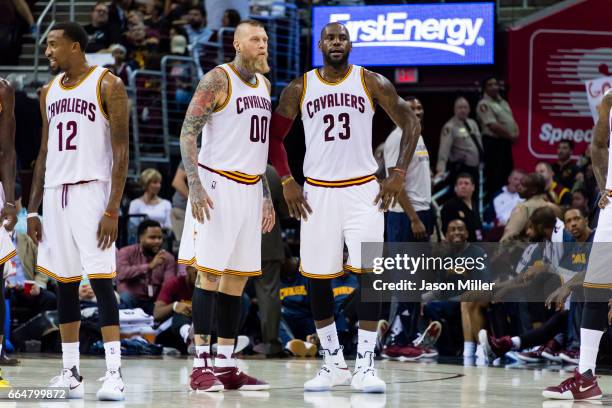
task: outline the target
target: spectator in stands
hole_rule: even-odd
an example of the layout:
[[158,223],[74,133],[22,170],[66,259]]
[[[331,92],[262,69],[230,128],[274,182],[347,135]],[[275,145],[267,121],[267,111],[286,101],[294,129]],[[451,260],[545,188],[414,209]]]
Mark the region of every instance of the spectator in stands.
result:
[[133,200],[130,204],[128,213],[131,215],[142,214],[146,215],[148,218],[157,222],[165,229],[172,229],[171,215],[172,204],[168,200],[160,198],[158,195],[161,188],[162,177],[160,171],[150,168],[144,170],[140,177],[140,183],[144,191],[142,196]]
[[112,32],[121,33],[125,32],[128,28],[127,24],[128,16],[129,11],[135,7],[134,0],[112,0],[112,1],[109,7],[109,18],[108,23]]
[[139,69],[159,69],[160,60],[159,47],[159,38],[153,35],[148,37],[147,36],[146,26],[141,23],[130,28],[126,35],[126,42],[125,44],[128,51],[129,59],[134,60]]
[[515,121],[509,104],[501,97],[499,83],[495,77],[489,77],[483,81],[482,86],[483,96],[477,106],[477,116],[480,124],[483,138],[483,147],[485,154],[485,176],[487,197],[490,197],[503,186],[513,168],[512,153],[512,145],[519,135],[518,125]]
[[144,22],[147,27],[161,34],[162,35],[168,35],[168,24],[163,14],[163,8],[158,0],[148,0],[145,6],[145,15]]
[[515,168],[509,176],[507,185],[503,187],[501,191],[497,194],[493,200],[493,206],[495,213],[495,220],[497,225],[506,225],[510,217],[511,213],[517,204],[523,201],[518,191],[522,180],[525,175],[525,171]]
[[554,180],[554,174],[553,169],[550,163],[541,161],[536,166],[535,171],[542,176],[545,182],[546,190],[551,202],[560,205],[567,206],[571,204],[572,197],[569,189],[565,187],[561,184]]
[[179,245],[182,236],[184,225],[187,200],[189,193],[186,173],[182,162],[182,160],[177,169],[172,182],[172,186],[175,190],[172,200],[171,219],[172,229]]
[[213,33],[210,29],[206,27],[206,16],[202,8],[198,6],[193,6],[189,11],[187,15],[187,23],[184,27],[188,35],[188,40],[190,47],[194,47],[205,42],[208,42]]
[[468,117],[470,112],[470,106],[467,100],[463,96],[456,99],[454,106],[454,115],[442,128],[436,168],[436,178],[441,178],[445,172],[449,172],[449,177],[451,185],[453,186],[457,175],[464,172],[471,174],[474,179],[477,190],[479,187],[479,167],[483,159],[482,140],[477,122]]
[[129,86],[129,78],[133,69],[137,68],[135,62],[131,60],[127,61],[127,50],[123,45],[119,44],[113,44],[110,48],[112,55],[115,61],[115,63],[111,65],[106,65],[105,68],[108,68],[112,73],[120,78],[126,86]]
[[84,28],[88,35],[89,40],[87,45],[86,52],[91,53],[95,53],[109,48],[111,44],[118,43],[121,39],[120,33],[111,31],[108,24],[109,16],[109,10],[106,2],[98,1],[93,8],[91,16],[91,23],[84,26]]
[[127,15],[127,28],[128,30],[135,26],[144,25],[144,14],[141,12],[137,10],[130,10]]
[[192,322],[191,311],[192,313],[192,300],[197,274],[197,270],[191,266],[187,266],[185,275],[175,276],[164,281],[154,306],[153,316],[157,322],[162,322],[171,317],[172,319],[171,332],[188,347],[191,341],[190,336],[190,330]]
[[561,185],[567,189],[572,190],[576,181],[582,181],[584,176],[580,171],[576,163],[572,160],[572,156],[574,147],[574,142],[571,140],[561,140],[558,144],[558,161],[552,164],[555,180]]
[[222,27],[235,28],[241,20],[241,16],[239,12],[237,10],[233,9],[226,9],[223,15],[222,22]]
[[526,201],[517,204],[512,212],[506,225],[500,242],[506,242],[514,240],[519,240],[526,241],[526,231],[529,220],[534,211],[542,207],[549,207],[558,212],[558,207],[547,200],[544,177],[537,173],[531,173],[524,176],[522,180],[518,191],[521,198]]
[[21,54],[22,42],[22,34],[33,30],[35,21],[26,0],[5,0],[0,2],[0,54],[2,57],[0,60],[0,65],[19,65],[19,55]]
[[245,0],[207,0],[204,2],[205,10],[209,23],[208,25],[211,30],[216,31],[222,27],[223,21],[223,17],[228,9],[234,9],[240,17],[247,18],[249,15],[249,7],[253,1]]
[[[592,242],[594,232],[588,228],[586,213],[575,209],[565,211],[564,217],[566,229],[571,232],[572,237],[569,242],[575,242],[571,245],[565,245],[566,253],[561,263],[555,268],[533,268],[527,271],[523,280],[523,285],[527,285],[535,279],[538,273],[554,272],[563,277],[564,283],[548,296],[546,303],[548,307],[554,308],[558,311],[539,327],[516,336],[494,337],[488,336],[484,347],[489,354],[501,357],[508,351],[526,349],[536,346],[541,345],[538,349],[516,354],[519,359],[528,362],[536,362],[546,358],[556,362],[564,361],[573,364],[577,364],[579,356],[579,330],[583,304],[576,302],[576,294],[580,294],[583,283],[590,250],[588,243]],[[550,209],[542,208],[534,212],[531,218],[530,236],[532,241],[549,241],[556,216]],[[566,300],[574,293],[569,310],[565,310]],[[520,287],[520,283],[515,286]]]
[[272,166],[268,165],[266,171],[266,177],[268,181],[272,200],[275,208],[276,220],[274,227],[269,233],[262,235],[261,251],[262,275],[252,279],[254,286],[259,308],[259,315],[261,324],[262,344],[257,346],[257,351],[270,356],[278,355],[284,351],[279,339],[279,327],[281,316],[281,302],[278,295],[281,285],[280,277],[282,265],[285,259],[285,252],[281,234],[280,219],[288,217],[288,210],[284,200],[280,177]]
[[586,190],[582,188],[579,188],[572,192],[571,208],[582,210],[589,214],[590,214],[590,204],[588,194]]
[[[422,241],[428,242],[433,229],[433,218],[431,210],[431,181],[429,155],[422,136],[419,136],[415,153],[412,158],[405,176],[405,186],[399,196],[398,203],[387,213],[387,240],[391,242]],[[391,174],[398,160],[402,133],[401,129],[396,127],[384,142],[383,157],[387,172],[387,177]],[[422,103],[416,98],[409,96],[406,100],[422,125],[424,113]]]
[[117,286],[121,299],[122,305],[126,308],[142,308],[147,314],[153,314],[154,302],[157,298],[164,281],[176,276],[176,261],[172,254],[162,249],[164,239],[160,224],[153,220],[145,220],[138,227],[139,243],[124,247],[119,250],[117,256]]
[[468,232],[468,242],[483,241],[483,235],[482,231],[483,227],[478,208],[474,208],[473,195],[475,190],[474,179],[469,173],[462,173],[457,176],[455,187],[455,191],[456,197],[450,200],[441,209],[442,227],[445,234],[450,221],[457,219],[462,220],[466,225]]

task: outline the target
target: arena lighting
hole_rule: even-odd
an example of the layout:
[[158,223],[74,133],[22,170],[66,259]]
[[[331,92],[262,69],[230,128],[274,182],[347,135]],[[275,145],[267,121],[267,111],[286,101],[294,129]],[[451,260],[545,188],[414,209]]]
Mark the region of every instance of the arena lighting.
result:
[[327,23],[336,22],[344,24],[348,29],[353,45],[350,62],[366,66],[381,66],[408,65],[412,66],[441,65],[492,64],[494,60],[494,3],[437,4],[389,5],[337,7],[313,7],[313,66],[321,66],[323,62],[321,54],[317,49],[321,30]]

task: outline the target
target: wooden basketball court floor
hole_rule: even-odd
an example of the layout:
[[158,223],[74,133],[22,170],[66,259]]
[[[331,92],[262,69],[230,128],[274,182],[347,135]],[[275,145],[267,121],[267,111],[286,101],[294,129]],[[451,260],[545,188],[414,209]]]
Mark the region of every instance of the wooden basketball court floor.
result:
[[[86,386],[85,400],[18,402],[0,400],[0,408],[25,407],[75,408],[84,407],[110,408],[131,407],[212,407],[260,407],[281,408],[304,407],[320,408],[439,407],[477,407],[482,406],[498,408],[519,407],[570,408],[597,406],[588,402],[546,401],[540,395],[544,387],[556,384],[568,376],[571,368],[561,372],[559,366],[518,366],[514,365],[477,367],[431,362],[415,362],[377,361],[378,373],[387,383],[387,393],[375,395],[352,392],[349,386],[343,386],[326,393],[304,393],[302,383],[317,372],[321,360],[290,359],[282,360],[240,360],[239,364],[245,370],[270,382],[270,391],[250,392],[229,391],[220,393],[197,394],[188,391],[188,380],[191,369],[191,359],[170,357],[154,358],[124,358],[122,370],[126,385],[126,402],[99,402],[94,398],[99,385],[97,379],[104,374],[105,366],[103,358],[81,357],[81,370]],[[15,387],[42,387],[59,372],[61,361],[59,357],[22,355],[20,367],[3,367],[3,374]],[[612,375],[603,375],[598,382],[606,395],[598,405],[612,406]]]

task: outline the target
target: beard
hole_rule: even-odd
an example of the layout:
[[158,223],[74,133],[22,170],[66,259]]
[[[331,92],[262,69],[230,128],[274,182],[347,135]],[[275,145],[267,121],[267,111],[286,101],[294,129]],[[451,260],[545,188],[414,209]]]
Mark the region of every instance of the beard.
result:
[[263,57],[257,57],[247,63],[249,71],[264,74],[268,73],[270,70],[270,68],[267,60],[268,56]]
[[324,65],[333,67],[334,68],[338,68],[344,65],[348,62],[349,54],[347,53],[339,60],[334,60],[327,54],[323,54]]

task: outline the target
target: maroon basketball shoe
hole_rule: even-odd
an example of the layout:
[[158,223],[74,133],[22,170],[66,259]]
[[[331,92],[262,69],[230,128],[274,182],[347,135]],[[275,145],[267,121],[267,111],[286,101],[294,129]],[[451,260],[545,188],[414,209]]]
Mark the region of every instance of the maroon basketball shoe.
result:
[[[266,390],[270,388],[269,383],[262,381],[250,376],[243,372],[237,367],[214,367],[214,373],[225,389],[230,390],[255,391]],[[226,356],[217,354],[216,361],[220,359],[226,359]],[[234,358],[233,354],[231,358]]]
[[441,334],[442,330],[442,326],[440,322],[436,321],[432,321],[428,326],[424,332],[420,335],[413,341],[413,346],[421,348],[426,350],[428,349],[432,349],[435,345]]
[[579,362],[580,355],[580,351],[579,349],[573,350],[567,350],[567,349],[560,352],[559,355],[562,361],[569,364],[576,364],[576,366]]
[[543,397],[551,399],[568,400],[596,400],[602,398],[602,392],[597,383],[597,380],[590,370],[581,375],[577,369],[576,369],[573,376],[567,379],[557,386],[549,387],[542,393]]
[[541,353],[542,357],[553,362],[560,363],[562,360],[559,354],[562,348],[560,343],[553,339],[547,342],[544,348]]
[[524,352],[516,353],[516,357],[522,361],[529,363],[535,363],[540,362],[544,360],[544,357],[542,356],[542,352],[545,348],[547,346],[543,345],[537,349],[529,351]]
[[419,348],[408,345],[408,346],[401,347],[400,352],[400,356],[397,360],[404,361],[415,361],[419,359],[424,357],[424,350],[421,348]]
[[512,349],[513,344],[510,336],[505,336],[500,338],[496,338],[488,335],[487,331],[483,328],[479,333],[479,340],[484,352],[487,356],[494,357],[503,357],[506,353]]
[[385,347],[384,346],[383,352],[382,350],[381,356],[388,359],[395,360],[401,357],[401,349],[402,347],[398,345],[390,345]]
[[224,387],[222,382],[215,376],[212,367],[208,366],[208,362],[210,358],[210,354],[204,353],[197,356],[196,358],[203,359],[205,363],[205,367],[193,367],[190,379],[190,389],[197,392],[210,392],[221,391]]

